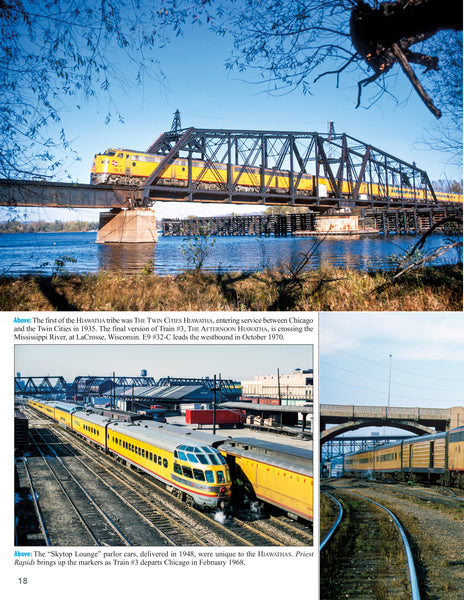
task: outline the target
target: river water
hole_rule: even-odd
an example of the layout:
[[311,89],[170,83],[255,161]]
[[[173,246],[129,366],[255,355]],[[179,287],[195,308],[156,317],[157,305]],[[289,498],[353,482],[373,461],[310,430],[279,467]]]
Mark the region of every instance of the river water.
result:
[[[72,273],[95,273],[101,270],[111,270],[127,273],[139,272],[149,262],[153,263],[154,272],[161,275],[176,274],[188,268],[185,257],[186,239],[178,237],[160,237],[157,243],[100,245],[95,243],[96,232],[79,233],[48,233],[0,234],[0,274],[8,276],[30,274],[50,274],[62,270]],[[208,246],[209,253],[203,266],[204,271],[241,272],[257,271],[267,268],[294,266],[309,252],[311,256],[306,268],[313,269],[322,264],[363,270],[371,268],[390,269],[392,255],[404,255],[419,238],[414,236],[344,236],[327,238],[314,250],[315,239],[291,237],[286,238],[237,236],[215,238],[214,244]],[[439,235],[430,236],[427,246],[428,251],[446,243],[445,237]],[[450,251],[434,264],[454,263],[459,259],[455,251]]]

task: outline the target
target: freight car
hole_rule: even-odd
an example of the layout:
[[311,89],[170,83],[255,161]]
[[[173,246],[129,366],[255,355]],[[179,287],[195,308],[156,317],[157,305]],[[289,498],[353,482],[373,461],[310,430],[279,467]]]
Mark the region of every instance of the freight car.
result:
[[[158,166],[165,157],[126,149],[109,149],[102,154],[95,155],[91,170],[91,184],[108,184],[143,185],[144,181]],[[221,163],[209,163],[199,160],[193,160],[191,164],[191,175],[198,188],[207,190],[222,189],[228,178],[228,165]],[[401,187],[381,184],[370,184],[365,182],[360,185],[358,192],[361,198],[383,198],[413,200],[425,200],[426,192],[406,184]],[[262,189],[262,170],[258,167],[244,167],[233,165],[230,169],[230,176],[238,192],[252,192]],[[298,176],[297,194],[301,196],[311,196],[326,195],[334,198],[338,193],[333,188],[329,179],[304,173]],[[158,185],[174,185],[178,187],[188,187],[189,171],[187,159],[178,158],[173,160],[160,176],[158,181]],[[264,182],[267,193],[288,194],[290,190],[291,177],[289,171],[270,169],[264,169]],[[462,195],[440,192],[435,192],[438,201],[462,203]],[[348,197],[352,191],[349,181],[344,181],[342,187],[341,197]],[[431,194],[427,191],[427,199]]]
[[[219,428],[223,428],[229,426],[235,427],[240,427],[244,424],[246,419],[243,411],[223,409],[216,409],[215,421]],[[200,425],[209,424],[213,424],[213,410],[206,409],[200,410],[195,410],[187,409],[185,413],[186,423],[189,424],[196,424]]]
[[15,454],[21,455],[28,447],[29,443],[28,420],[26,416],[19,410],[14,410],[14,434]]
[[229,504],[231,493],[231,481],[227,463],[218,450],[205,444],[198,445],[187,435],[183,435],[177,427],[142,420],[129,422],[111,418],[81,407],[63,403],[32,400],[28,402],[33,408],[59,422],[93,444],[127,464],[138,468],[165,484],[167,489],[188,504],[204,508],[224,508]]
[[225,440],[220,446],[220,450],[226,457],[235,487],[241,488],[245,494],[282,509],[292,517],[312,521],[313,517],[313,474],[312,455],[311,451],[283,444],[272,443],[251,438],[235,438]]
[[379,446],[374,449],[364,450],[346,455],[344,459],[344,474],[382,479],[390,478],[402,481],[425,481],[445,484],[464,488],[464,426],[449,431],[407,439],[403,441]]

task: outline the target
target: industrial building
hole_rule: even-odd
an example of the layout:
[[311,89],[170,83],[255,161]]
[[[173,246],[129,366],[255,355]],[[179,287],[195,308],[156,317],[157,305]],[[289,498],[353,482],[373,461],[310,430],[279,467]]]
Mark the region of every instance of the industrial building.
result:
[[314,375],[312,369],[304,370],[300,369],[296,369],[290,374],[258,375],[252,380],[242,381],[242,398],[248,400],[253,400],[257,399],[261,402],[265,401],[266,403],[293,406],[313,402],[313,383]]

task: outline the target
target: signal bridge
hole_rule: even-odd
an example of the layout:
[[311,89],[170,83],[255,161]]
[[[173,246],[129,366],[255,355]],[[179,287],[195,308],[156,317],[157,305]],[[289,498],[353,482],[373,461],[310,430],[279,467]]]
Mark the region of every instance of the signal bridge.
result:
[[[121,151],[125,156],[125,165],[117,184],[79,184],[42,181],[0,180],[0,205],[112,209],[101,215],[97,242],[123,242],[156,241],[156,218],[152,207],[155,201],[183,201],[222,204],[246,204],[261,207],[267,205],[307,207],[311,212],[324,213],[331,209],[347,211],[356,208],[432,208],[452,204],[462,207],[462,197],[436,193],[425,171],[390,154],[345,134],[330,133],[199,129],[193,127],[163,133],[143,154],[128,150]],[[140,178],[140,185],[130,185],[136,178],[131,169],[140,155],[156,157],[151,174]]]

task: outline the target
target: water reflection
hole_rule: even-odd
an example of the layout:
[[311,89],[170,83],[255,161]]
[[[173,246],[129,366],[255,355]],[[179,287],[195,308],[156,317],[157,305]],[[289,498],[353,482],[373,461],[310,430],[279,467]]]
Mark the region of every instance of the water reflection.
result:
[[[0,274],[19,275],[30,273],[52,274],[57,271],[57,266],[65,256],[64,270],[74,273],[95,273],[101,270],[111,270],[127,273],[140,272],[151,260],[154,267],[154,272],[161,275],[176,274],[187,268],[184,252],[186,239],[178,237],[160,237],[157,243],[129,244],[95,244],[96,232],[83,233],[35,234],[0,234]],[[375,268],[388,269],[392,266],[391,255],[405,255],[419,237],[404,236],[366,236],[332,237],[321,241],[316,239],[291,237],[285,238],[260,238],[243,236],[217,237],[203,266],[203,270],[218,272],[245,272],[292,267],[296,267],[304,257],[309,257],[305,269],[315,269],[322,265],[363,269]],[[429,252],[438,247],[446,244],[448,240],[442,234],[429,237],[425,251]],[[445,264],[463,259],[454,252],[450,252],[442,256],[435,264]]]
[[139,272],[153,260],[155,255],[157,243],[151,243],[110,244],[97,244],[97,250],[98,270],[104,270],[120,271],[124,273]]

